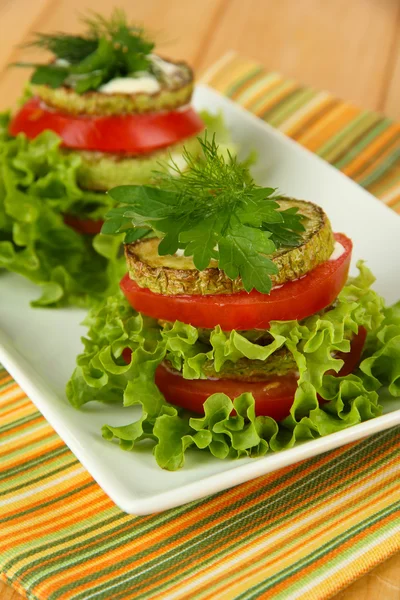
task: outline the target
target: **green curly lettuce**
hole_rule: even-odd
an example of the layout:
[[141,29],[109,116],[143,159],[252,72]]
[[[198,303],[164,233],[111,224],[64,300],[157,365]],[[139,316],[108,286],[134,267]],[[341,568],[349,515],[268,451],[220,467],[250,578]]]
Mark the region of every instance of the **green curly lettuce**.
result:
[[63,154],[60,150],[60,138],[50,131],[44,132],[31,142],[22,134],[12,137],[7,134],[9,117],[3,113],[0,118],[0,267],[23,275],[42,288],[42,296],[31,304],[35,306],[57,306],[71,304],[90,306],[118,290],[118,281],[124,270],[124,262],[120,255],[120,238],[113,239],[100,234],[93,237],[80,235],[64,223],[63,214],[75,214],[96,220],[111,208],[111,198],[103,194],[84,191],[77,185],[77,173],[80,163],[79,156]]
[[[155,461],[164,469],[174,470],[183,466],[187,449],[191,447],[206,451],[219,459],[261,456],[268,452],[292,447],[296,442],[315,438],[341,430],[381,414],[378,392],[385,385],[392,395],[400,394],[400,303],[386,310],[382,298],[369,287],[375,279],[361,261],[358,277],[349,280],[333,307],[301,321],[271,322],[269,343],[261,346],[236,331],[224,332],[217,326],[211,333],[207,344],[195,327],[178,322],[161,327],[156,321],[136,313],[120,295],[108,299],[102,308],[90,312],[85,324],[89,327],[88,338],[83,338],[84,352],[77,358],[77,366],[67,387],[68,399],[77,409],[89,401],[120,402],[125,406],[142,405],[142,414],[138,421],[121,427],[103,426],[103,435],[107,440],[117,439],[124,450],[131,450],[143,439],[153,440]],[[254,398],[249,392],[232,400],[222,393],[213,394],[204,403],[204,417],[197,417],[166,402],[154,382],[155,368],[165,358],[188,379],[203,378],[202,368],[205,361],[212,361],[217,373],[226,361],[236,362],[242,358],[264,361],[283,347],[292,354],[299,373],[298,386],[289,416],[280,423],[269,417],[256,416]],[[338,352],[350,352],[350,338],[361,326],[369,332],[365,355],[356,373],[348,376],[332,376],[332,371],[338,373],[344,361],[334,356]],[[125,348],[131,349],[132,357],[128,365],[122,355]]]
[[364,359],[360,366],[365,381],[370,389],[376,390],[383,386],[387,387],[389,392],[393,396],[400,396],[400,361],[398,358],[400,355],[400,301],[384,311],[384,318],[379,329],[376,329],[368,335],[364,355]]

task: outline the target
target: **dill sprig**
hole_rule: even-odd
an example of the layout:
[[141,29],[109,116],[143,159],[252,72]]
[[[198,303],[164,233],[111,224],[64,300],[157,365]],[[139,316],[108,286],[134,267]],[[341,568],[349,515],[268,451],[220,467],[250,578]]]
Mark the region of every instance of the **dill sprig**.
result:
[[256,186],[249,172],[248,166],[244,163],[240,163],[228,150],[226,157],[220,152],[214,136],[210,141],[206,135],[204,140],[199,139],[203,152],[204,160],[199,161],[197,156],[189,153],[185,147],[183,151],[183,157],[186,165],[183,170],[172,159],[169,169],[160,171],[156,174],[161,185],[166,188],[174,190],[184,199],[189,196],[193,197],[195,191],[198,203],[204,202],[213,206],[215,202],[222,203],[228,201],[231,207],[235,200],[242,201],[244,197],[248,196]]
[[[38,33],[28,45],[39,47],[48,51],[54,55],[55,60],[48,65],[35,64],[36,69],[31,78],[31,82],[37,84],[45,84],[55,88],[65,85],[72,88],[79,93],[97,89],[106,82],[116,77],[124,77],[136,72],[149,69],[150,63],[148,56],[154,47],[154,43],[148,39],[143,28],[129,23],[124,12],[116,8],[108,19],[96,13],[82,18],[87,28],[86,33],[79,35],[75,35],[58,32],[51,34],[44,34]],[[31,67],[31,63],[17,63],[13,66]]]
[[35,39],[29,42],[26,46],[35,46],[46,50],[52,53],[56,58],[69,61],[72,64],[77,64],[93,52],[95,51],[98,45],[98,39],[75,35],[67,34],[60,32],[52,34],[47,34],[37,33]]
[[269,293],[271,286],[271,275],[278,271],[269,257],[281,245],[299,245],[304,228],[296,208],[281,211],[278,201],[280,197],[274,188],[259,187],[252,179],[247,167],[228,153],[226,157],[220,152],[214,136],[211,140],[199,139],[203,153],[202,161],[184,150],[186,169],[182,169],[173,162],[171,172],[158,172],[158,186],[123,186],[112,189],[109,194],[120,206],[107,213],[103,233],[115,234],[126,231],[125,243],[133,241],[152,229],[161,239],[158,249],[160,255],[173,254],[180,248],[184,250],[185,256],[192,256],[197,269],[202,270],[208,267],[212,259],[218,260],[220,268],[232,279],[240,276],[247,292],[254,288],[263,293]]
[[102,37],[109,37],[110,39],[122,29],[128,29],[132,34],[144,39],[145,37],[145,33],[144,28],[130,23],[128,22],[126,14],[122,9],[115,8],[108,19],[100,14],[95,12],[91,12],[81,17],[81,21],[87,26],[87,36],[93,39],[98,39]]

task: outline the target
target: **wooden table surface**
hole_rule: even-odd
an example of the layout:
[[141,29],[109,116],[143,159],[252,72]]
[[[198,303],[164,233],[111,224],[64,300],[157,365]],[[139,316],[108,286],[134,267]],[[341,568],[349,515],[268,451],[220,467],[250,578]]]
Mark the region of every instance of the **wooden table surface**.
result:
[[[119,0],[117,6],[123,7],[134,21],[142,24],[155,35],[161,53],[172,58],[185,58],[200,73],[231,48],[262,62],[269,68],[321,89],[326,89],[365,108],[375,109],[400,120],[400,0],[134,0]],[[112,4],[104,0],[0,0],[0,110],[11,107],[20,95],[28,74],[24,69],[7,69],[8,62],[25,59],[32,61],[42,58],[40,51],[20,47],[35,31],[50,32],[57,30],[79,31],[79,15],[89,9],[109,15]],[[339,594],[335,600],[400,600],[400,556],[395,556]],[[0,600],[20,600],[20,596],[10,587],[0,583]]]

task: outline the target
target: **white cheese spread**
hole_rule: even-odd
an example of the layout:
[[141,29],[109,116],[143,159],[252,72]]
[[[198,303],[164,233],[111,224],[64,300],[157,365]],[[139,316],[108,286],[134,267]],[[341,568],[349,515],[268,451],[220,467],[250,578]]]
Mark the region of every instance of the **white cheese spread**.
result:
[[65,68],[70,66],[70,62],[68,60],[60,58],[59,58],[54,61],[54,63],[55,65],[61,67],[65,67]]
[[173,63],[164,60],[158,56],[154,54],[150,54],[149,58],[154,66],[167,78],[172,78],[175,76],[179,75],[181,71],[181,67]]
[[161,86],[157,79],[152,74],[147,73],[137,77],[127,77],[115,78],[109,81],[100,87],[99,91],[106,94],[120,93],[125,94],[143,93],[150,94],[158,92]]
[[330,261],[334,261],[341,257],[345,251],[345,249],[341,243],[337,241],[335,241],[334,249],[329,259]]

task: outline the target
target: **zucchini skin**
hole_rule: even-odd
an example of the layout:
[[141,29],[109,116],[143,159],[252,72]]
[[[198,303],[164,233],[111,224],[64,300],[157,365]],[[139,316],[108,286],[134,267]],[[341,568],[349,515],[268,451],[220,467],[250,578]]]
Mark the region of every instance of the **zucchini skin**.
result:
[[[252,360],[244,357],[239,359],[236,363],[229,361],[225,362],[220,371],[217,372],[214,367],[213,361],[206,361],[201,369],[203,378],[217,380],[233,380],[247,382],[258,382],[267,381],[272,376],[281,376],[297,374],[297,366],[290,352],[285,349],[281,349],[272,354],[267,360]],[[168,360],[168,358],[163,361],[165,366],[170,370],[179,373]]]
[[[240,277],[230,280],[223,271],[219,270],[216,261],[211,261],[210,266],[202,271],[197,271],[190,257],[159,256],[157,251],[159,242],[158,238],[153,238],[125,245],[125,252],[129,275],[139,286],[147,288],[156,293],[168,295],[202,295],[229,294],[245,291]],[[299,247],[281,248],[270,257],[280,271],[271,277],[274,287],[299,278],[305,275],[319,264],[328,260],[334,249],[334,238],[328,217],[320,207],[312,203],[301,200],[289,199],[278,200],[282,210],[293,207],[299,208],[299,212],[308,218],[305,223],[306,230],[303,236],[303,242]]]
[[76,93],[72,88],[65,86],[57,88],[52,88],[46,85],[31,85],[33,94],[39,96],[47,106],[72,115],[105,116],[111,116],[134,113],[142,113],[176,109],[189,103],[193,94],[194,80],[193,71],[186,62],[168,61],[180,67],[183,75],[169,86],[166,82],[160,82],[161,86],[160,90],[152,94],[140,92],[129,94],[120,93],[108,94],[97,91],[89,91],[82,94]]
[[143,185],[152,183],[154,179],[154,172],[161,169],[160,163],[167,163],[172,155],[176,153],[182,154],[184,145],[193,156],[199,155],[202,149],[196,135],[166,148],[146,155],[134,156],[120,154],[75,150],[63,150],[64,153],[75,153],[81,158],[81,164],[78,170],[78,182],[81,188],[96,191],[107,191],[111,188],[123,185]]
[[252,382],[263,381],[272,375],[277,375],[281,376],[297,372],[297,366],[292,354],[285,347],[270,355],[267,360],[253,360],[245,357],[241,358],[235,363],[228,361],[224,363],[220,371],[216,372],[212,361],[208,361],[203,365],[202,370],[206,378],[210,378],[238,380]]

